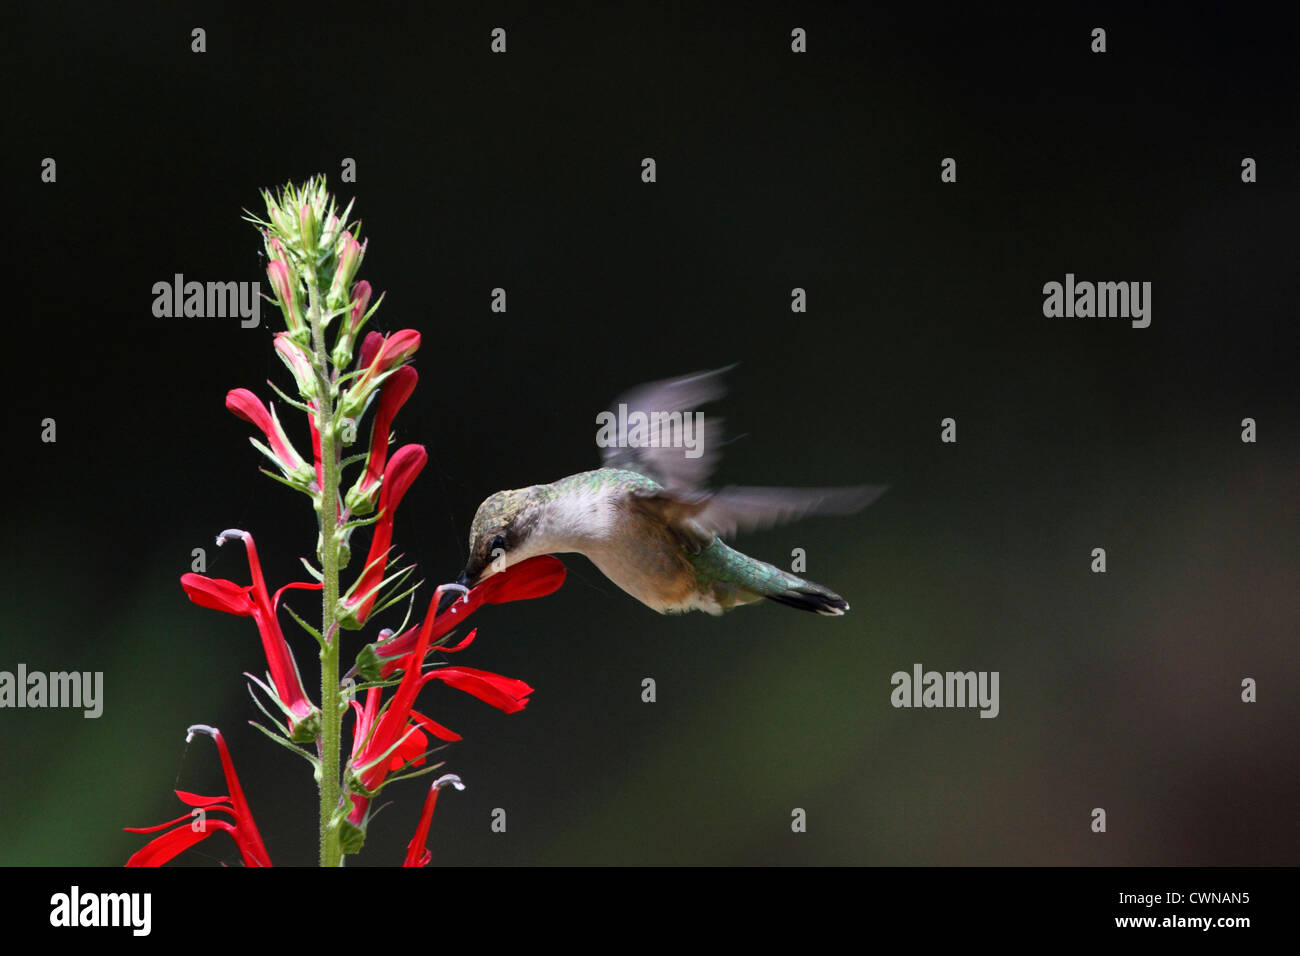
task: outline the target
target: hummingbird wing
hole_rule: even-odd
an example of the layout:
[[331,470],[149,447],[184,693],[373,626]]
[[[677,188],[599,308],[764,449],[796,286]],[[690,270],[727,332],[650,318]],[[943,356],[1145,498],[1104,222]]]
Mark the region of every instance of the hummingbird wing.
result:
[[631,470],[652,479],[667,489],[685,491],[702,488],[716,465],[722,435],[721,418],[689,415],[699,406],[719,398],[726,392],[720,376],[734,366],[648,383],[635,387],[617,398],[609,412],[616,421],[632,423],[639,415],[646,424],[636,441],[601,448],[603,467]]
[[888,489],[884,484],[834,488],[726,487],[715,492],[681,492],[668,489],[634,492],[632,496],[637,506],[651,513],[669,525],[683,542],[694,551],[709,545],[715,536],[730,537],[740,530],[763,529],[813,514],[844,515],[854,513],[872,502]]

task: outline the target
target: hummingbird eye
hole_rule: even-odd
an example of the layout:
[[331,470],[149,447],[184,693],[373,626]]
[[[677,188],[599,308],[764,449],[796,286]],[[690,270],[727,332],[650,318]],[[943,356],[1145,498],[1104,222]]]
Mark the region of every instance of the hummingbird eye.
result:
[[507,539],[505,533],[499,533],[491,541],[489,545],[489,554],[497,552],[498,550],[503,551],[506,549]]

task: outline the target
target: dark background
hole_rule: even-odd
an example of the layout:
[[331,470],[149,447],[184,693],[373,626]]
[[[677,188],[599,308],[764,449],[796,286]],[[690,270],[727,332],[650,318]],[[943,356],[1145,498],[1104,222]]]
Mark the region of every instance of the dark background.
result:
[[[888,482],[890,493],[856,517],[811,520],[738,539],[741,549],[778,564],[805,547],[809,576],[847,596],[853,612],[832,620],[766,604],[724,616],[657,617],[572,555],[568,583],[552,598],[481,611],[479,642],[458,662],[523,678],[537,689],[526,711],[509,717],[445,687],[426,690],[420,708],[465,735],[446,758],[470,789],[441,798],[431,840],[435,863],[1010,864],[1295,864],[1300,840],[1296,686],[1298,426],[1295,398],[1297,150],[1294,33],[1256,13],[1192,5],[1136,10],[1088,6],[1031,17],[986,9],[648,5],[567,11],[529,4],[312,16],[306,7],[63,7],[9,12],[6,261],[6,505],[0,669],[104,671],[104,717],[57,710],[0,712],[0,863],[118,865],[146,839],[120,831],[184,813],[170,788],[224,793],[214,748],[182,743],[188,723],[221,725],[275,862],[314,862],[316,795],[307,768],[256,733],[241,671],[265,669],[253,623],[192,606],[177,584],[195,546],[208,548],[210,575],[247,581],[243,553],[211,542],[227,526],[254,532],[272,585],[298,579],[316,533],[306,500],[258,475],[248,427],[222,408],[227,389],[289,383],[270,346],[277,315],[248,331],[235,319],[155,319],[155,281],[265,281],[243,209],[260,210],[259,190],[322,171],[362,219],[371,247],[360,275],[388,294],[377,327],[421,330],[420,386],[396,423],[398,441],[426,444],[431,461],[399,512],[395,541],[432,585],[460,570],[470,518],[484,496],[595,466],[594,415],[629,384],[733,362],[721,483],[812,485]],[[889,675],[912,667],[1001,672],[1001,714],[891,708]],[[1154,321],[1043,318],[1041,286],[1070,272],[1082,279],[1152,281]],[[395,786],[357,864],[396,864],[416,822],[423,786]],[[229,840],[217,835],[180,862],[238,862]],[[312,644],[283,617],[309,689],[317,672]],[[488,53],[494,26],[508,29],[508,54]],[[940,419],[957,419],[958,444],[939,443]],[[1089,53],[1092,27],[1108,29],[1108,53]],[[1259,680],[1259,703],[1239,701],[1242,677]],[[792,287],[808,289],[809,313],[790,313]],[[944,156],[958,159],[958,184],[938,181]],[[789,52],[792,27],[807,29],[809,53]],[[508,314],[488,311],[494,286],[508,290]],[[1091,808],[1107,809],[1108,833],[1089,832]],[[1107,548],[1108,573],[1089,572],[1092,548]],[[658,183],[640,182],[642,157],[658,160]],[[1240,182],[1242,157],[1257,159],[1259,182]],[[508,833],[489,832],[492,808],[508,811]],[[356,158],[358,182],[339,183],[342,158]],[[1258,420],[1258,443],[1239,441],[1244,416]],[[207,29],[207,53],[190,53],[192,27]],[[791,808],[807,810],[808,833],[791,833]],[[44,156],[57,159],[57,184],[39,181]],[[57,419],[57,444],[39,441],[44,417]],[[645,676],[658,681],[658,703],[640,702]]]

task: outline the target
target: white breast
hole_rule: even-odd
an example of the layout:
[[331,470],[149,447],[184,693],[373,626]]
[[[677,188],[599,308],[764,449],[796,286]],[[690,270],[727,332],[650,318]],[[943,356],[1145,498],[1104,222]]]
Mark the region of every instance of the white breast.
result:
[[511,564],[538,554],[582,553],[611,581],[628,594],[659,613],[673,613],[699,609],[711,614],[721,614],[722,610],[710,595],[698,595],[692,588],[683,602],[682,588],[683,560],[679,546],[669,536],[647,527],[643,516],[625,505],[625,492],[615,488],[596,488],[568,494],[550,502],[528,540],[510,556]]

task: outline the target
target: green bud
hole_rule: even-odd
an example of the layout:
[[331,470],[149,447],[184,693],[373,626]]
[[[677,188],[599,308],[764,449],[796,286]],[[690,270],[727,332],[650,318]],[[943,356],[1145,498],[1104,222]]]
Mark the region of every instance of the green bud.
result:
[[373,487],[368,493],[361,490],[359,486],[365,474],[352,486],[345,495],[345,503],[351,514],[358,516],[363,516],[373,513],[380,486]]
[[381,669],[384,662],[379,657],[373,644],[366,644],[358,654],[354,662],[358,674],[367,681],[379,681],[381,677]]
[[292,721],[290,735],[293,742],[304,743],[315,741],[321,732],[321,714],[314,706],[312,712],[306,716]]
[[302,250],[306,253],[314,253],[317,240],[317,232],[319,224],[315,211],[310,204],[304,203],[299,210],[298,217],[299,236]]

